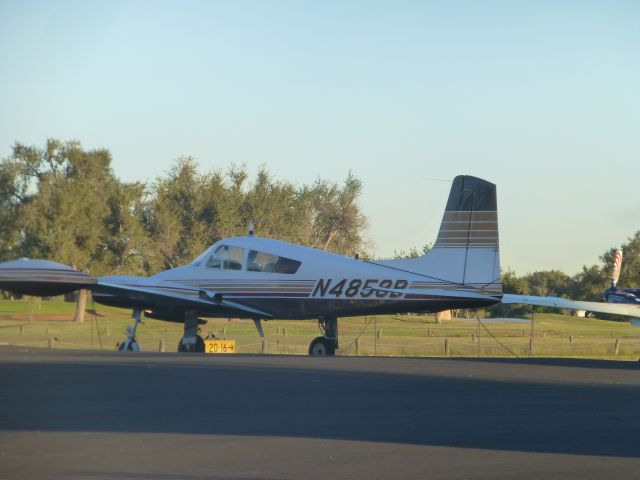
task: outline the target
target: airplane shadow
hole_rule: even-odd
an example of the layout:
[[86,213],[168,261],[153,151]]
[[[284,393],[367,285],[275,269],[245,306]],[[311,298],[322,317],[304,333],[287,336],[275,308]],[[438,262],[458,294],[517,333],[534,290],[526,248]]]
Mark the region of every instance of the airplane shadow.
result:
[[[518,361],[483,362],[496,370],[488,378],[464,377],[427,371],[393,372],[363,368],[366,358],[347,363],[354,368],[326,369],[314,362],[313,368],[261,365],[255,361],[250,365],[220,363],[213,360],[190,363],[155,363],[144,356],[140,362],[100,363],[67,361],[50,363],[45,361],[0,363],[0,431],[44,431],[176,433],[211,435],[298,437],[550,453],[640,458],[640,414],[640,382],[626,381],[571,382],[542,381],[534,377],[518,379],[500,376],[505,364],[518,368]],[[447,361],[424,359],[433,368],[446,367]],[[592,364],[607,375],[606,361]],[[616,369],[639,369],[616,363]],[[536,371],[526,368],[523,376]],[[465,361],[471,369],[475,362]],[[558,363],[539,361],[544,365]]]

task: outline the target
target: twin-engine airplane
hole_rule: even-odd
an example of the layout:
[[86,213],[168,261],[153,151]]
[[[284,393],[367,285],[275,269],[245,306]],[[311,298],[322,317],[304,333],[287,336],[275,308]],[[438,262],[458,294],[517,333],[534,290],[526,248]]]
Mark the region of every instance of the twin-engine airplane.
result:
[[482,308],[501,302],[538,304],[608,313],[634,315],[626,311],[629,306],[503,294],[500,273],[496,186],[489,182],[472,176],[458,176],[454,180],[436,242],[431,250],[421,258],[381,261],[361,260],[271,239],[251,235],[220,240],[188,265],[165,271],[151,277],[118,276],[94,277],[53,261],[21,259],[0,264],[0,288],[14,293],[41,296],[58,295],[80,289],[91,290],[95,301],[102,304],[133,309],[134,323],[120,349],[136,351],[141,350],[134,336],[142,316],[176,322],[184,322],[184,333],[177,347],[180,352],[204,352],[204,342],[197,332],[200,317],[240,317],[254,320],[259,334],[263,336],[260,320],[279,319],[317,319],[324,334],[310,342],[310,355],[334,355],[338,345],[338,317],[407,312],[435,312],[453,308]]

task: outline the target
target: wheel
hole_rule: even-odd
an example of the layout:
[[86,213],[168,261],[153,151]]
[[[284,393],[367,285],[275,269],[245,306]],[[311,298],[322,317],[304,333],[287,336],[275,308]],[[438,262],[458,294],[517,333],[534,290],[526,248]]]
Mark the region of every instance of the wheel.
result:
[[129,341],[125,340],[124,342],[120,343],[118,347],[118,351],[127,351],[140,352],[141,350],[139,345],[137,341],[133,340],[134,341]]
[[202,337],[198,335],[196,335],[195,349],[193,345],[185,345],[183,342],[184,337],[179,341],[178,348],[178,352],[187,353],[205,353],[205,345],[204,341]]
[[309,349],[309,355],[316,356],[331,356],[335,355],[335,345],[333,341],[325,337],[316,337],[311,343]]

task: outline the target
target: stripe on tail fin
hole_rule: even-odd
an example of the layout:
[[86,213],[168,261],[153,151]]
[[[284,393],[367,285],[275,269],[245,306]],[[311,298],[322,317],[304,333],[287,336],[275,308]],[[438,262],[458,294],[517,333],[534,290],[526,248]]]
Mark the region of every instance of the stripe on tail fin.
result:
[[496,189],[495,185],[479,178],[468,176],[458,176],[454,180],[436,242],[433,248],[499,248],[498,233]]

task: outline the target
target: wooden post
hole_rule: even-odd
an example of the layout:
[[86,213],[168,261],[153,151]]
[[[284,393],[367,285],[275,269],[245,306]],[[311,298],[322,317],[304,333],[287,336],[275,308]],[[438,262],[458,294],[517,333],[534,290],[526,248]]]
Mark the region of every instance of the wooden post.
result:
[[262,352],[263,354],[267,352],[267,342],[266,338],[263,338],[262,341]]
[[286,337],[288,332],[287,333],[287,329],[285,326],[283,329],[283,336]]
[[159,343],[159,352],[165,352],[165,342],[164,340],[160,340]]
[[20,335],[23,335],[23,328],[24,330],[23,326],[21,326],[19,327]]
[[78,300],[76,306],[76,310],[74,316],[74,322],[84,322],[87,299],[87,290],[79,290],[78,295]]
[[225,327],[223,327],[223,338],[226,339],[227,332],[227,328]]
[[620,343],[620,339],[618,337],[615,342],[614,351],[614,355],[617,356],[619,352]]
[[449,340],[450,339],[446,338],[444,340],[444,352],[446,356],[449,356],[450,352],[449,345]]
[[531,338],[529,344],[529,356],[533,356],[534,354],[534,342],[533,338]]
[[569,337],[569,344],[572,345],[573,343],[573,337],[571,334]]
[[359,355],[360,353],[360,339],[358,336],[355,341],[355,349],[356,355]]
[[428,336],[431,337],[432,335],[432,331],[430,327],[428,330]]
[[381,328],[377,330],[377,334],[376,335],[377,339],[380,339],[382,335],[382,328]]
[[33,319],[33,309],[34,307],[32,297],[24,295],[23,298],[25,305],[27,316],[27,321],[32,323]]
[[50,349],[56,348],[55,347],[55,339],[53,338],[49,338],[48,343]]

